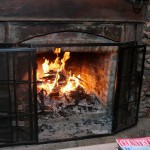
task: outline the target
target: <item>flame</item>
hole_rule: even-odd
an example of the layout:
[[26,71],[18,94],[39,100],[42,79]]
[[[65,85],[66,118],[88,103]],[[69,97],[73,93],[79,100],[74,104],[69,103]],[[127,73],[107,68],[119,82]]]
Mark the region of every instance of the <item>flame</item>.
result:
[[65,63],[70,57],[70,52],[65,52],[63,58],[61,60],[61,64],[62,62],[60,69],[61,70],[63,70],[65,67]]
[[42,85],[38,85],[39,90],[40,89],[43,89],[47,91],[49,93],[51,93],[55,86],[58,86],[58,81],[60,77],[60,76],[57,71],[56,77],[53,83],[51,83],[48,81],[45,83],[40,84]]
[[39,78],[39,73],[38,71],[36,75],[38,80],[39,80],[40,76]]
[[[66,93],[67,92],[74,91],[80,84],[80,82],[78,78],[74,76],[76,75],[73,74],[72,76],[70,71],[70,75],[68,79],[67,83],[65,87],[61,88],[61,92]],[[80,75],[77,76],[80,77]]]
[[[44,78],[42,79],[39,78],[39,71],[37,74],[37,78],[38,80],[43,82],[42,84],[38,85],[39,90],[40,89],[43,89],[47,91],[47,93],[51,93],[55,87],[59,86],[59,81],[60,77],[59,73],[63,71],[65,72],[65,66],[66,62],[70,57],[70,52],[65,52],[62,59],[59,58],[58,55],[61,51],[61,48],[56,48],[54,52],[54,54],[56,54],[57,55],[55,60],[54,61],[49,63],[49,60],[45,59],[43,64],[42,65],[44,76],[44,77],[48,77],[50,70],[54,71],[55,77],[55,79],[51,81],[52,80],[45,80]],[[71,70],[68,75],[66,73],[67,80],[67,84],[64,86],[60,88],[60,92],[64,93],[69,92],[75,90],[80,84],[81,86],[80,81],[80,75],[79,75],[76,77],[73,73],[72,75]]]
[[49,70],[51,70],[55,71],[59,70],[60,66],[60,61],[58,56],[53,63],[52,61],[49,66]]
[[58,54],[59,52],[60,54],[61,50],[60,48],[56,48],[54,52],[57,56],[54,62],[51,62],[49,65],[49,60],[45,59],[44,63],[42,65],[44,73],[47,73],[51,70],[56,71],[60,70],[58,71],[61,71],[65,69],[65,65],[66,61],[70,58],[70,52],[65,52],[63,57],[60,61],[60,57],[59,59]]
[[58,58],[58,55],[61,51],[61,48],[56,48],[54,52],[54,54],[56,54]]
[[58,87],[58,81],[60,77],[61,76],[57,73],[59,72],[57,72],[54,82],[54,86],[57,85]]
[[49,70],[49,60],[45,59],[44,63],[42,65],[44,74],[45,72],[46,74]]

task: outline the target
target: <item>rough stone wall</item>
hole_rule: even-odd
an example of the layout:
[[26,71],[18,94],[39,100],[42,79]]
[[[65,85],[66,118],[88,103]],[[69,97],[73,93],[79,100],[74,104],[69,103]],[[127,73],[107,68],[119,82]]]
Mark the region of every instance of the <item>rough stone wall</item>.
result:
[[139,112],[139,117],[150,117],[150,46],[147,46],[145,60],[145,66],[144,70],[143,81],[141,95],[140,103]]
[[146,49],[145,64],[143,80],[143,82],[141,94],[141,98],[139,112],[139,117],[150,117],[150,3],[147,8],[147,17],[144,30],[143,39],[143,43],[147,45]]

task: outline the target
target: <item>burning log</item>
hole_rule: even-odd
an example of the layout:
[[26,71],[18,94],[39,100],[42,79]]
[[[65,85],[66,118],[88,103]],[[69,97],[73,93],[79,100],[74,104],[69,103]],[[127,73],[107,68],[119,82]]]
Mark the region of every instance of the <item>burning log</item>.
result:
[[51,97],[59,96],[59,91],[53,91],[49,94],[51,99],[53,98]]
[[78,105],[79,101],[85,98],[86,98],[87,95],[84,90],[81,86],[78,86],[75,91],[71,91],[70,93],[71,95],[70,96],[75,99],[75,104]]
[[[58,73],[52,70],[49,71],[51,72],[45,73],[47,75],[40,78],[39,79],[43,81],[41,82],[54,82],[55,78],[56,79],[57,74]],[[58,72],[59,77],[58,82],[61,86],[62,85],[66,84],[66,75],[62,72]]]
[[65,72],[59,72],[60,77],[59,80],[66,80],[66,77]]
[[56,77],[56,75],[47,75],[49,76],[45,76],[39,79],[43,80],[41,81],[52,81],[50,80],[54,81]]
[[57,72],[53,70],[48,70],[50,71],[44,74],[49,74],[53,75],[54,74],[55,76]]
[[37,98],[38,104],[40,108],[40,109],[43,113],[45,109],[44,96],[48,94],[47,93],[45,90],[41,89],[42,90],[38,93]]

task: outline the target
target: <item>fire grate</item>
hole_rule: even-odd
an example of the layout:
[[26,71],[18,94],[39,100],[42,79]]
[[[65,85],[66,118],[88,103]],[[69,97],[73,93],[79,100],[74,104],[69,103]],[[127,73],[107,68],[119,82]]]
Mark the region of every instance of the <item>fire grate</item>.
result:
[[[105,43],[61,44],[39,45],[31,45],[27,44],[17,45],[21,48],[11,48],[14,45],[9,45],[9,48],[3,48],[8,45],[1,45],[0,54],[1,59],[0,63],[4,65],[0,66],[1,73],[0,74],[0,129],[0,146],[23,144],[27,144],[49,142],[56,142],[77,139],[109,135],[133,126],[137,123],[138,117],[138,109],[139,105],[143,71],[144,66],[145,46],[138,46],[134,41],[129,43]],[[96,57],[99,61],[105,56],[109,67],[112,68],[114,56],[112,55],[115,51],[118,54],[115,61],[116,65],[114,68],[115,76],[113,77],[114,81],[109,80],[113,83],[107,87],[112,94],[108,94],[108,101],[107,106],[106,104],[94,97],[94,104],[99,108],[105,108],[104,113],[94,115],[92,114],[85,115],[85,113],[79,114],[75,117],[61,116],[61,120],[65,120],[64,124],[62,123],[67,128],[62,128],[60,131],[68,129],[72,132],[73,128],[71,122],[78,120],[78,124],[75,124],[77,131],[81,128],[81,124],[85,124],[85,125],[94,123],[97,129],[93,132],[87,128],[88,134],[74,135],[62,138],[57,132],[60,127],[60,118],[56,120],[48,119],[48,115],[45,108],[45,101],[41,99],[38,103],[38,97],[43,97],[44,92],[43,88],[38,94],[37,88],[39,83],[37,80],[37,69],[38,65],[37,62],[38,56],[42,51],[45,52],[60,47],[61,47],[64,53],[69,48],[71,53],[80,60],[78,66],[81,66],[83,60],[83,52],[86,59],[91,57],[92,59],[87,62],[87,68],[94,63],[99,64],[95,60]],[[104,119],[108,127],[109,122],[110,120],[109,132],[97,132],[104,127],[99,125],[104,123]],[[57,138],[53,136],[44,138],[40,135],[44,135],[46,130],[53,135],[55,131],[58,135]],[[105,63],[98,68],[99,69],[103,68]],[[70,107],[70,111],[75,108]],[[113,61],[109,62],[110,57]],[[96,87],[100,87],[98,83]],[[58,128],[54,130],[54,126]],[[79,54],[80,52],[80,56],[76,56]],[[68,122],[68,126],[65,125]],[[81,102],[82,106],[83,102]],[[64,135],[63,131],[62,135]],[[29,48],[22,48],[27,47]]]

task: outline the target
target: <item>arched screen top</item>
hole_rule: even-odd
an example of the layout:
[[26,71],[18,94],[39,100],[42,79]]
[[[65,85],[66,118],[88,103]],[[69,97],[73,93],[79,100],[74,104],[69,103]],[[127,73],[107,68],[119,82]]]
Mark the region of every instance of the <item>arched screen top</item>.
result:
[[59,44],[66,43],[64,44],[73,43],[115,43],[115,42],[109,39],[97,34],[88,33],[84,32],[72,32],[72,31],[70,32],[66,31],[68,32],[62,32],[52,33],[44,35],[42,35],[30,38],[30,39],[24,41],[23,43],[34,44]]

